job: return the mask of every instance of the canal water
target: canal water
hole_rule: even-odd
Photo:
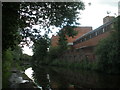
[[[83,88],[120,88],[120,75],[110,75],[101,73],[97,73],[92,71],[81,70],[77,69],[78,70],[74,69],[70,69],[54,67],[41,67],[37,72],[37,74],[35,74],[32,70],[32,68],[29,68],[25,71],[28,76],[29,74],[29,77],[33,79],[37,82],[37,84],[43,88],[43,90],[52,90],[62,88],[70,89],[72,88],[76,89]],[[33,72],[34,74],[34,78],[32,76]]]

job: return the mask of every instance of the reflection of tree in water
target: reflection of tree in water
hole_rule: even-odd
[[[62,89],[63,88],[65,88],[63,89],[68,88],[69,84],[69,81],[65,79],[67,78],[63,75],[61,74],[63,73],[56,73],[56,72],[51,70],[50,75],[51,73],[51,82],[54,82],[50,84],[54,87],[52,88],[56,87],[54,85],[55,83],[57,88]]]
[[[58,90],[63,88],[65,88],[63,89],[68,88],[69,84],[69,83],[67,80],[66,81],[64,76],[59,74],[58,76],[57,73],[51,70],[49,72],[49,69],[41,68],[37,69],[35,69],[34,72],[33,76],[36,83],[38,83],[38,85],[40,85],[43,89],[44,90],[50,90],[48,89],[52,88],[52,90],[57,89]],[[49,79],[48,77],[49,75]],[[50,82],[49,80],[50,78]]]
[[[51,75],[51,80],[58,82],[60,83],[58,84],[60,84],[62,88],[66,86],[67,87],[71,86],[69,85],[74,85],[74,88],[98,88],[103,87],[104,89],[104,87],[108,88],[111,87],[109,88],[114,87],[119,87],[120,79],[120,77],[117,75],[108,75],[100,73],[93,72],[93,71],[77,70],[67,69],[63,68],[59,68],[55,67],[57,68],[52,68],[50,69]]]
[[[108,88],[115,87],[119,87],[120,79],[120,77],[119,76],[109,75],[102,74],[93,72],[92,71],[76,70],[62,68],[52,67],[54,68],[47,67],[43,67],[38,69],[34,72],[36,72],[34,76],[35,76],[36,81],[39,85],[43,87],[43,90],[49,90],[47,86],[49,85],[52,90],[56,89],[59,90],[65,89],[68,90],[72,88],[74,88],[76,90],[80,88],[100,88],[100,87],[104,88],[104,87]],[[50,77],[50,83],[49,80],[47,78],[47,77],[48,73]]]
[[[47,78],[47,74],[44,68],[38,68],[40,69],[35,69],[34,71],[34,75],[33,75],[35,82],[43,88],[43,90],[49,90],[49,80]]]

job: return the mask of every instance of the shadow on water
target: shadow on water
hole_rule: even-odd
[[[57,89],[64,88],[70,89],[73,88],[71,89],[75,88],[73,89],[82,88],[120,88],[120,76],[118,75],[110,75],[98,73],[91,71],[79,70],[75,70],[63,68],[51,67],[40,67],[39,69],[35,71],[34,76],[36,82],[41,86],[42,86],[43,90]]]

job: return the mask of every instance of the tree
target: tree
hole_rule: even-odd
[[[67,42],[68,44],[65,32],[62,30],[57,34],[59,35],[59,39],[58,44],[60,48],[62,51],[67,49]]]
[[[34,43],[33,53],[34,52],[32,63],[33,63],[33,67],[35,64],[35,66],[39,66],[40,63],[46,59],[49,45],[49,43],[48,39],[44,38],[46,37],[40,37],[42,38],[38,38],[40,39],[35,42],[37,43]]]
[[[2,64],[3,62],[2,67],[2,80],[3,78],[2,83],[2,88],[9,88],[9,78],[11,75],[11,69],[13,66],[13,58],[12,51],[9,49],[3,52],[2,53]]]
[[[69,25],[66,26],[61,30],[58,32],[59,38],[58,44],[61,50],[64,51],[68,48],[67,44],[68,44],[67,40],[67,36],[70,37],[70,36],[73,37],[76,35],[77,35],[78,32],[73,30],[75,29],[74,28],[77,26],[67,26]]]
[[[76,22],[79,12],[78,14],[78,10],[83,10],[84,8],[84,4],[81,2],[33,2],[27,2],[15,3],[3,2],[3,8],[2,12],[3,20],[2,19],[3,23],[3,50],[7,49],[7,48],[11,47],[13,48],[14,46],[22,41],[24,42],[28,42],[27,41],[28,36],[33,41],[38,38],[41,37],[40,32],[42,31],[34,29],[32,31],[31,28],[32,30],[32,25],[39,25],[41,30],[46,30],[46,32],[47,34],[50,30],[50,26],[62,27],[68,25],[72,25],[76,24]],[[5,41],[8,40],[10,41]]]
[[[2,9],[2,15],[3,13],[2,18],[2,30],[3,28],[2,33],[2,37],[3,35],[2,40],[2,47],[3,45],[2,50],[4,51],[8,49],[8,48],[12,48],[17,45],[20,40],[18,29],[19,27],[19,16],[18,12],[19,8],[19,3],[1,3],[3,4]]]
[[[112,31],[111,35],[100,42],[96,48],[96,53],[98,61],[98,69],[104,72],[111,73],[120,73],[120,55],[119,57],[120,53],[120,48],[119,44],[120,40],[120,35],[119,37],[120,33],[120,30],[119,25],[120,21],[120,17],[119,16],[116,20],[116,24],[114,26],[115,28],[114,29],[116,30]]]
[[[16,62],[20,61],[20,60],[22,56],[22,50],[20,46],[16,46],[14,49],[12,55],[13,53],[13,60],[17,61]]]
[[[46,35],[51,31],[50,28],[50,26],[59,27],[61,28],[67,25],[69,25],[67,26],[78,24],[76,23],[78,15],[78,10],[83,10],[84,8],[84,4],[81,2],[16,2],[3,2],[2,5],[2,22],[3,20],[2,27],[3,28],[2,35],[2,49],[3,53],[7,51],[10,48],[15,49],[16,46],[22,42],[24,42],[21,44],[28,44],[29,46],[29,42],[28,39],[32,40],[34,43],[34,56],[32,56],[36,59],[33,62],[34,65],[38,65],[39,64],[39,60],[43,60],[45,57],[47,53],[48,44],[47,40],[49,39],[46,39],[40,35],[40,33],[42,30],[46,31]],[[41,30],[33,29],[32,25],[39,25],[40,29]],[[5,58],[5,56],[2,57]],[[2,60],[5,61],[5,60],[6,59]],[[5,65],[5,63],[2,64]]]

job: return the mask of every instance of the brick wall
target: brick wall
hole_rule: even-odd
[[[71,43],[79,37],[88,32],[92,30],[92,27],[80,27],[73,29],[79,33],[77,35],[73,37],[68,37],[67,35],[67,37],[68,41],[67,39],[68,43]],[[51,39],[51,46],[53,46],[54,47],[58,45],[59,36],[58,35],[54,36],[54,34]]]
[[[77,62],[75,61],[80,62],[82,61],[80,60],[85,60],[83,59],[88,58],[90,62],[91,62],[95,61],[95,57],[94,50],[95,46],[99,43],[99,41],[107,37],[111,32],[112,31],[107,31],[103,33],[90,39],[80,43],[76,44],[73,45],[73,49],[68,50],[63,53],[62,54],[60,58],[62,59],[60,60],[66,60],[72,62]],[[58,41],[59,37],[57,36],[53,36],[52,39],[54,42],[51,42],[55,45],[53,46],[57,46]],[[79,36],[80,34],[80,36],[84,34],[82,34],[81,35],[80,31],[78,37],[77,35],[74,39],[71,39],[71,37],[68,39],[70,43],[72,40],[73,40],[73,41],[77,39],[76,38],[80,37]],[[87,28],[86,31],[89,31]],[[85,32],[84,30],[83,33]]]
[[[66,51],[62,54],[60,58],[62,59],[60,60],[65,60],[71,62],[82,62],[80,61],[87,59],[85,58],[89,59],[90,62],[93,62],[95,60],[95,56],[93,52],[94,52],[94,46],[92,47],[88,47],[76,49],[71,50],[71,49]]]
[[[58,35],[54,36],[54,34],[51,39],[51,46],[55,47],[58,46],[59,35],[58,37]]]
[[[73,47],[76,48],[84,47],[91,46],[96,46],[100,40],[107,37],[110,33],[110,31],[108,32],[106,32],[95,37],[80,43],[74,45]]]
[[[78,38],[84,34],[92,30],[92,27],[80,27],[73,29],[79,33],[75,36],[73,37],[75,38],[69,37],[67,37],[68,41],[68,43],[71,43]]]

